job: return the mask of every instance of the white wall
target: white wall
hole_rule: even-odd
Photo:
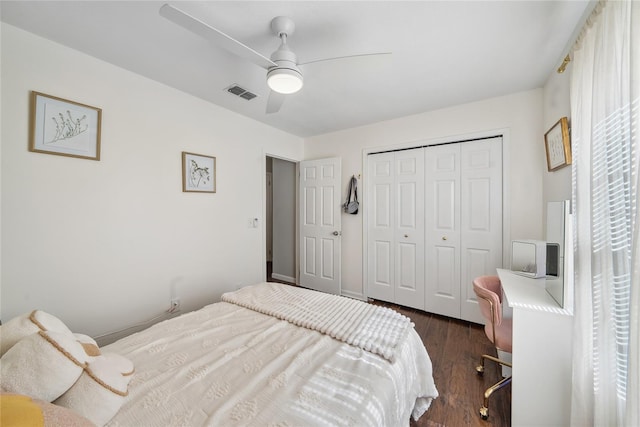
[[[296,199],[296,163],[274,158],[273,164],[273,274],[274,278],[291,282],[295,282],[296,274]]]
[[[507,185],[506,199],[510,204],[510,239],[521,238],[542,239],[543,184],[542,177],[546,167],[543,147],[540,142],[542,131],[542,89],[533,90],[402,118],[306,139],[305,144],[305,159],[311,159],[335,156],[342,157],[343,189],[347,188],[349,176],[360,173],[366,181],[363,163],[363,151],[376,147],[389,147],[395,145],[406,145],[410,142],[448,139],[453,140],[460,139],[467,135],[494,130],[507,129],[507,160],[505,181]],[[342,284],[343,294],[363,298],[363,258],[362,237],[363,212],[368,208],[363,194],[363,207],[359,215],[342,215]]]
[[[543,89],[543,133],[539,143],[544,151],[544,135],[561,117],[569,117],[569,124],[571,127],[570,94],[570,84],[571,62],[568,66],[564,73],[559,74],[554,70],[548,79]],[[550,201],[571,200],[571,166],[567,166],[552,172],[547,171],[545,158],[545,165],[543,177],[543,198],[544,206]],[[544,223],[546,227],[546,209],[544,213],[545,217]]]
[[[0,153],[2,196],[0,307],[3,320],[36,307],[50,311],[85,333],[97,334],[145,319],[166,308],[170,297],[181,297],[184,311],[217,300],[225,290],[262,280],[262,230],[247,228],[247,219],[262,216],[262,178],[264,153],[294,160],[342,156],[344,190],[351,174],[363,173],[362,150],[431,140],[452,139],[491,130],[508,129],[508,191],[511,238],[543,238],[542,218],[546,201],[570,198],[570,167],[547,173],[542,134],[561,116],[569,116],[568,73],[551,75],[544,88],[416,115],[307,139],[303,145],[300,139],[106,63],[2,23],[2,149]],[[102,159],[98,162],[27,152],[28,91],[35,90],[103,108]],[[218,157],[218,191],[215,195],[181,193],[180,185],[180,151],[190,151]],[[343,290],[346,295],[362,297],[362,215],[343,215]]]
[[[303,157],[303,140],[158,83],[3,23],[1,27],[1,138],[1,237],[2,248],[0,292],[2,321],[37,307],[62,318],[74,331],[95,335],[135,323],[164,311],[169,305],[170,296],[181,298],[183,310],[194,309],[217,300],[223,292],[263,280],[262,252],[265,245],[261,228],[248,228],[248,219],[263,216],[264,151],[295,160]],[[103,108],[101,161],[94,161],[28,152],[29,91],[34,90]],[[217,156],[217,193],[212,195],[181,192],[181,150]]]

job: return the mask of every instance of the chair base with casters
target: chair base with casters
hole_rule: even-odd
[[[480,407],[479,412],[480,415],[483,420],[487,420],[489,415],[489,411],[488,407],[489,401],[489,397],[496,391],[511,383],[512,376],[509,376],[504,378],[495,384],[485,390],[484,395],[484,401],[482,406]],[[512,367],[511,363],[506,362],[499,359],[491,355],[483,354],[481,360],[480,364],[476,367],[476,371],[479,376],[483,376],[484,372],[484,364],[487,359],[510,368]]]
[[[502,319],[502,292],[500,280],[497,276],[482,276],[473,280],[473,288],[478,298],[477,300],[482,314],[488,321],[485,325],[485,333],[487,337],[494,345],[496,349],[511,353],[512,339],[512,323],[511,319]],[[489,415],[489,398],[496,391],[511,383],[511,376],[507,376],[484,391],[484,401],[479,411],[480,416],[483,420],[487,420]],[[479,376],[483,376],[485,360],[489,360],[503,366],[512,367],[511,363],[502,360],[491,355],[483,354],[480,363],[476,368],[476,371]]]

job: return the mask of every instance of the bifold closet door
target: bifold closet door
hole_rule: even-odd
[[[430,147],[425,150],[425,208],[426,248],[425,270],[427,279],[425,283],[425,310],[434,313],[459,318],[460,314],[460,162],[461,143]]]
[[[502,267],[502,137],[425,148],[425,221],[426,227],[425,250],[425,310],[430,312],[479,323],[484,323],[472,285],[473,279],[481,275],[496,275],[496,268]]]
[[[368,282],[367,291],[368,297],[391,302],[420,309],[424,308],[424,165],[423,149],[419,148],[389,153],[371,155],[368,160],[370,183],[368,194],[368,251],[367,268]]]
[[[479,140],[461,144],[461,288],[460,319],[484,324],[484,318],[480,315],[477,301],[472,284],[474,278],[483,275],[496,275],[496,268],[502,267],[502,230],[503,226],[502,169],[502,137]]]
[[[396,194],[395,258],[395,297],[394,302],[401,305],[420,309],[424,309],[424,175],[424,149],[413,149],[395,152],[396,180],[395,186]]]
[[[473,278],[483,275],[496,275],[496,268],[502,267],[502,137],[492,138],[370,155],[368,159],[367,213],[367,296],[452,317],[479,323],[483,323],[472,285]]]
[[[394,249],[395,221],[394,196],[395,176],[394,153],[383,153],[368,156],[368,175],[369,179],[367,203],[364,212],[368,215],[367,282],[367,297],[375,299],[394,303],[395,262]]]

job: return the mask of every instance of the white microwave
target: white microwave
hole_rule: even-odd
[[[511,270],[515,273],[532,278],[546,277],[546,266],[547,244],[545,241],[535,240],[512,240],[512,249]]]

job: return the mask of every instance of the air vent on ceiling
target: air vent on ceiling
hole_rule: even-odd
[[[240,97],[246,100],[250,100],[257,97],[257,95],[241,87],[236,84],[235,84],[225,89],[227,90],[226,91],[232,94]]]

